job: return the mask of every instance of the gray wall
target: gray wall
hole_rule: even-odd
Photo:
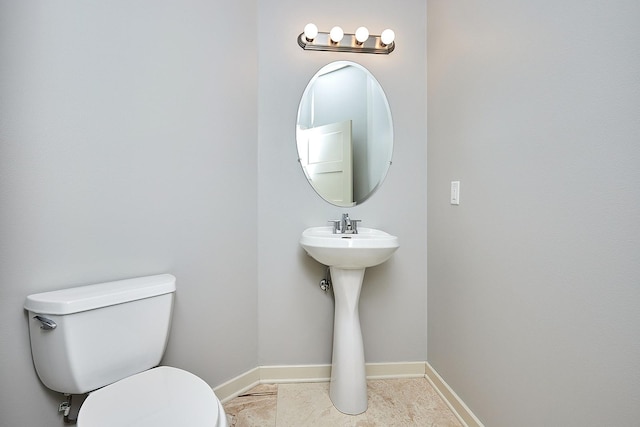
[[[317,287],[324,268],[304,255],[297,242],[304,227],[323,224],[343,211],[322,201],[308,185],[296,160],[295,119],[299,99],[309,78],[324,64],[347,56],[303,51],[294,40],[306,23],[314,20],[322,30],[339,23],[348,31],[365,24],[375,34],[390,26],[398,33],[398,49],[390,56],[348,56],[370,68],[385,88],[394,114],[396,142],[393,167],[381,192],[363,206],[348,211],[365,225],[382,228],[400,236],[402,246],[390,263],[369,271],[362,297],[362,316],[368,362],[425,360],[426,354],[426,242],[426,80],[425,4],[416,0],[399,10],[389,10],[385,3],[360,1],[341,6],[339,19],[329,3],[320,10],[294,1],[190,2],[97,3],[0,0],[0,385],[0,426],[61,424],[56,408],[61,396],[46,389],[37,379],[31,360],[23,301],[28,294],[71,286],[163,272],[175,273],[179,281],[173,328],[164,363],[189,369],[214,386],[260,364],[330,363],[333,301]]]
[[[346,212],[364,223],[399,235],[402,247],[388,263],[368,271],[360,302],[367,362],[424,361],[426,350],[426,49],[425,3],[415,0],[393,9],[381,1],[333,2],[318,8],[292,1],[99,3],[0,1],[0,425],[58,425],[57,396],[39,383],[31,363],[23,302],[27,294],[74,285],[168,271],[179,277],[174,326],[164,362],[191,370],[214,386],[257,365],[330,363],[333,301],[317,288],[323,269],[297,246],[300,231]],[[637,2],[475,2],[429,1],[429,360],[487,425],[631,425],[639,415],[640,320],[637,279],[640,275],[638,168],[640,39]],[[394,163],[381,190],[365,204],[348,210],[328,206],[308,185],[296,160],[294,127],[298,102],[309,78],[323,65],[347,55],[302,51],[293,40],[309,20],[325,31],[337,23],[348,31],[365,24],[375,34],[387,27],[396,28],[398,47],[391,56],[348,56],[371,70],[388,95],[395,123]],[[449,181],[462,180],[462,205],[448,205]]]
[[[164,362],[190,370],[214,386],[257,365],[257,242],[256,238],[257,192],[257,22],[255,1],[54,2],[44,1],[17,2],[6,0],[0,7],[0,426],[53,426],[63,424],[56,410],[61,397],[41,385],[32,366],[25,313],[21,307],[27,294],[94,282],[166,272],[178,276],[173,328]]]
[[[591,1],[486,2],[429,0],[428,7],[428,174],[429,190],[428,359],[487,426],[636,426],[640,415],[640,153],[640,3],[634,0],[605,2]],[[455,207],[448,204],[450,180],[461,180],[461,205]]]
[[[324,274],[324,268],[305,254],[298,244],[300,234],[307,227],[321,225],[347,211],[352,218],[363,219],[362,226],[380,228],[398,236],[401,247],[390,261],[367,271],[360,302],[366,361],[371,362],[423,361],[426,356],[426,265],[426,80],[426,3],[416,0],[405,2],[401,8],[390,7],[383,1],[324,2],[320,8],[295,0],[259,1],[259,148],[258,282],[259,290],[259,360],[262,365],[330,363],[333,319],[333,299],[319,290],[318,283]],[[367,67],[379,81],[388,96],[394,122],[395,140],[393,164],[385,182],[375,196],[360,206],[347,209],[336,208],[321,200],[307,182],[296,159],[295,122],[300,98],[309,80],[323,65],[336,60],[353,60]],[[340,24],[346,32],[352,32],[359,26],[366,25],[373,35],[388,27],[395,29],[397,36],[397,49],[390,55],[361,55],[303,51],[294,40],[307,22],[314,22],[322,32]]]

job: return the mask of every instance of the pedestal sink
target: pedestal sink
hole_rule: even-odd
[[[335,312],[330,397],[335,407],[343,413],[355,415],[367,410],[367,392],[364,353],[358,307],[360,293],[366,267],[378,265],[388,260],[399,247],[398,238],[382,231],[370,228],[358,227],[358,234],[333,234],[333,227],[314,227],[304,230],[299,243],[311,257],[330,268],[335,300]]]

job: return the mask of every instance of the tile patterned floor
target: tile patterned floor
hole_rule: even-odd
[[[415,426],[426,427],[462,427],[462,425],[426,379],[420,378],[406,379],[368,380],[368,409],[365,413],[354,416],[342,414],[332,404],[329,397],[329,383],[262,384],[223,405],[233,427],[371,427]]]

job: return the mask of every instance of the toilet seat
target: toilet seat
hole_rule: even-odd
[[[228,427],[225,413],[220,402],[209,385],[197,376],[181,369],[170,367],[160,366],[129,377],[90,393],[80,409],[77,422],[77,427],[113,427],[117,426],[156,427],[185,426]]]

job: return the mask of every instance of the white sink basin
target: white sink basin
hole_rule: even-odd
[[[376,229],[358,227],[358,234],[333,234],[333,226],[307,228],[302,234],[300,244],[315,260],[330,267],[331,277],[335,303],[333,347],[330,389],[329,395],[335,407],[343,413],[355,415],[365,412],[368,406],[364,350],[358,310],[360,293],[366,268],[380,264],[388,260],[399,247],[399,242],[397,237]]]
[[[374,266],[382,263],[389,259],[399,246],[398,238],[385,232],[371,228],[359,227],[358,234],[333,234],[333,226],[307,228],[302,234],[300,245],[317,261],[328,266],[346,269],[356,269]]]

